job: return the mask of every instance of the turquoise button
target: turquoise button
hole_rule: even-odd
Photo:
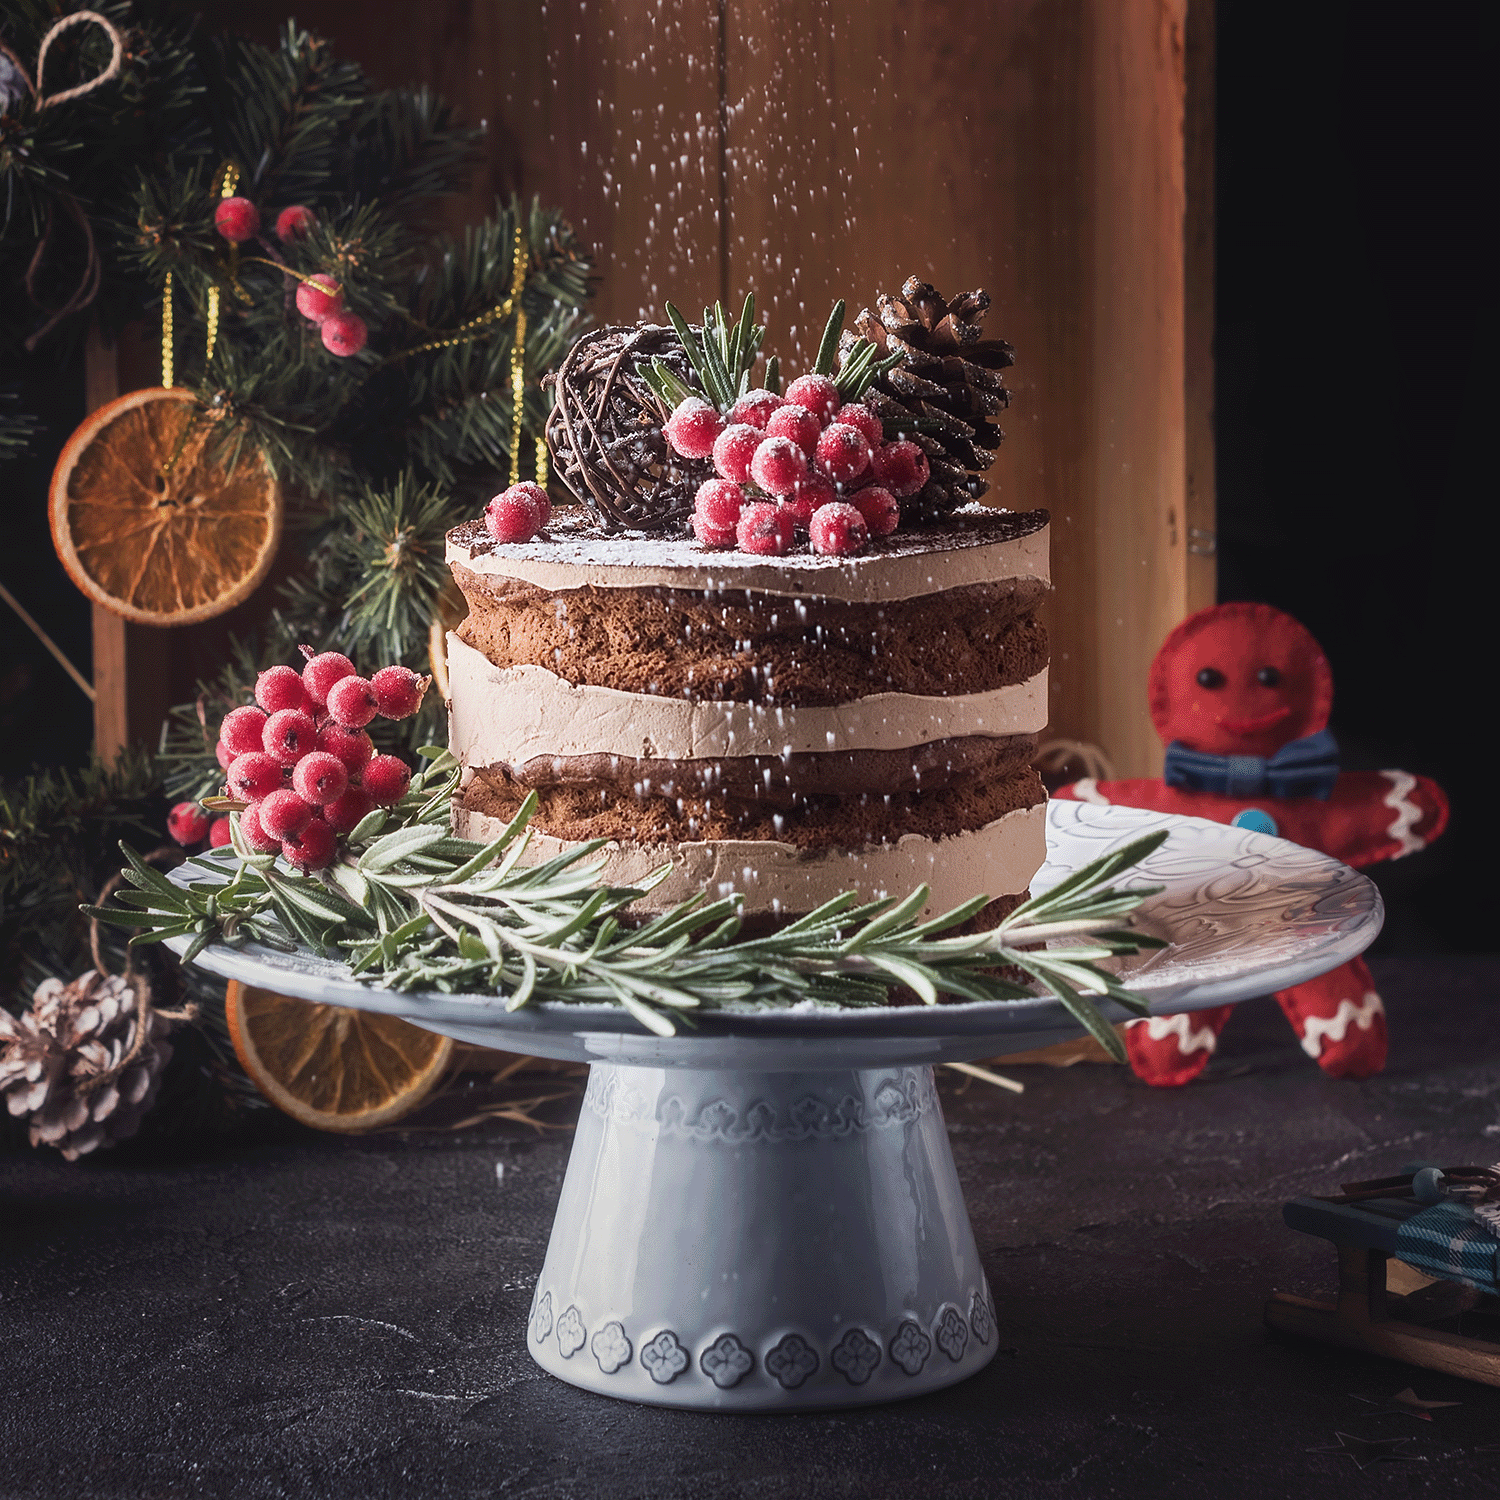
[[[1256,808],[1245,808],[1232,819],[1232,826],[1243,828],[1256,832],[1274,836],[1278,834],[1278,826],[1274,818],[1264,810]]]

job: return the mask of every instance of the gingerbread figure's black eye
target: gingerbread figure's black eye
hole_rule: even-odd
[[[1196,680],[1200,686],[1206,689],[1217,689],[1223,686],[1225,682],[1224,674],[1216,668],[1206,667],[1198,671]]]
[[[1257,681],[1262,685],[1268,687],[1276,687],[1282,682],[1282,675],[1278,669],[1273,666],[1263,666],[1256,674]]]

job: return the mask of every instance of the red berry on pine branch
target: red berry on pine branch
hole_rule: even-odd
[[[712,454],[715,470],[720,477],[736,483],[744,483],[749,479],[751,463],[764,435],[761,430],[749,424],[737,423],[724,428],[714,443]]]
[[[740,516],[736,530],[737,541],[742,551],[758,555],[777,556],[786,554],[792,547],[795,537],[794,519],[785,506],[767,502],[756,502],[746,506]]]
[[[213,820],[209,830],[209,839],[210,847],[214,848],[223,847],[231,843],[231,828],[229,816],[222,816]]]
[[[856,427],[864,436],[872,451],[885,443],[883,424],[873,411],[859,403],[850,403],[842,406],[838,412],[837,419],[839,423]]]
[[[329,827],[338,835],[348,835],[374,808],[376,804],[370,795],[360,786],[350,786],[341,797],[324,809],[324,818]]]
[[[782,502],[792,516],[797,527],[805,531],[814,512],[826,504],[833,503],[838,497],[834,484],[826,475],[810,471],[804,480],[799,482],[792,494]]]
[[[313,820],[314,808],[294,791],[283,789],[270,793],[257,806],[261,828],[269,836],[284,840],[299,835]]]
[[[368,330],[363,320],[355,314],[345,311],[328,316],[320,323],[320,335],[325,348],[332,354],[340,358],[352,356],[364,348],[368,335]]]
[[[278,665],[261,672],[255,685],[255,697],[259,706],[269,715],[287,709],[296,709],[308,712],[313,706],[307,689],[299,672],[291,666]]]
[[[490,533],[498,543],[526,543],[534,536],[542,524],[537,506],[526,490],[538,488],[534,485],[524,486],[517,484],[493,498],[487,503],[484,520]]]
[[[260,215],[254,204],[248,199],[241,197],[230,197],[219,202],[215,208],[214,221],[218,233],[224,238],[234,243],[242,243],[252,238],[260,229]]]
[[[246,705],[230,711],[222,721],[219,736],[220,743],[229,751],[231,757],[262,750],[264,730],[268,714],[258,706]]]
[[[307,660],[302,672],[302,679],[314,704],[320,708],[326,707],[328,692],[337,681],[356,674],[355,666],[347,656],[336,652],[313,653],[310,647],[303,646],[302,650]]]
[[[275,234],[284,243],[289,243],[304,237],[316,222],[316,217],[310,209],[302,205],[293,205],[281,210],[275,221]]]
[[[531,502],[537,514],[539,528],[546,526],[551,518],[552,509],[550,499],[545,489],[540,485],[532,481],[520,481],[504,493],[524,496]]]
[[[378,702],[369,679],[355,675],[343,677],[328,690],[326,702],[328,712],[338,725],[349,730],[361,729],[378,715]]]
[[[349,784],[349,774],[343,763],[334,755],[324,752],[314,751],[298,763],[293,773],[292,785],[297,795],[310,804],[321,807],[331,804],[344,794]]]
[[[296,835],[287,837],[282,842],[282,855],[294,868],[307,872],[319,871],[332,863],[336,850],[336,838],[334,830],[321,819],[314,818]]]
[[[281,841],[265,831],[261,824],[260,809],[257,805],[245,809],[238,814],[242,839],[255,854],[279,853]]]
[[[717,550],[734,547],[736,541],[736,526],[721,527],[713,525],[701,513],[695,512],[692,518],[692,527],[695,537],[706,549]]]
[[[325,320],[342,312],[343,308],[343,294],[339,282],[332,276],[325,273],[318,273],[309,277],[298,285],[295,295],[295,301],[298,311],[308,320],[321,325]]]
[[[783,437],[795,443],[810,460],[814,456],[823,428],[817,416],[802,406],[790,403],[781,406],[769,418],[765,429],[767,437]]]
[[[758,446],[751,465],[751,474],[756,484],[770,495],[789,496],[793,494],[797,484],[806,477],[808,466],[806,456],[798,445],[785,437],[767,437]]]
[[[871,467],[877,482],[899,499],[917,494],[928,481],[929,467],[926,454],[913,442],[902,440],[884,445],[874,450],[871,459]]]
[[[784,405],[784,397],[765,389],[756,389],[748,392],[737,400],[729,413],[728,420],[731,424],[746,424],[765,432],[772,415]]]
[[[416,714],[431,678],[420,676],[405,666],[393,665],[376,672],[370,681],[377,700],[378,712],[387,719],[398,720],[409,718]]]
[[[283,788],[282,766],[278,759],[262,750],[258,750],[237,756],[228,769],[227,781],[231,795],[245,801],[254,803]]]
[[[870,537],[881,537],[891,534],[897,529],[900,517],[899,503],[889,491],[879,486],[869,486],[850,497],[850,501],[864,518]]]
[[[283,709],[271,715],[266,724],[263,739],[264,749],[282,765],[291,766],[315,750],[317,731],[311,715],[302,709]]]
[[[868,530],[862,515],[853,505],[843,502],[836,502],[822,507],[814,513],[809,526],[810,541],[814,551],[828,556],[847,556],[858,552],[867,542]]]
[[[316,749],[320,752],[331,754],[341,761],[351,779],[355,778],[375,753],[373,742],[368,734],[362,730],[348,730],[334,722],[324,726],[319,732]]]
[[[707,458],[712,454],[715,441],[724,429],[724,420],[713,406],[699,397],[689,397],[682,401],[671,414],[663,429],[669,443],[680,456],[691,459]]]
[[[733,529],[738,521],[745,497],[739,485],[724,479],[711,479],[700,486],[695,497],[695,515],[701,517],[708,526],[718,530]]]
[[[866,471],[870,464],[870,447],[863,434],[855,427],[836,421],[825,429],[817,442],[816,452],[818,464],[835,482],[847,484]]]
[[[406,794],[410,781],[410,770],[402,760],[393,755],[376,755],[365,768],[361,783],[363,790],[377,805],[386,806],[396,803]]]
[[[842,399],[832,379],[822,375],[810,374],[797,378],[786,390],[786,400],[809,410],[824,423],[830,421],[840,408]]]
[[[167,817],[167,830],[170,837],[179,845],[186,847],[200,842],[210,831],[210,818],[196,802],[183,801],[173,806]]]

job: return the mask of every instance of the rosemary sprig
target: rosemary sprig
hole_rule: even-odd
[[[1147,1010],[1099,961],[1163,945],[1128,926],[1130,913],[1159,886],[1123,890],[1111,883],[1160,844],[1164,833],[1137,839],[1020,907],[991,931],[957,933],[987,902],[979,895],[937,918],[919,920],[930,893],[924,885],[899,901],[868,902],[846,892],[772,935],[741,938],[740,898],[693,898],[639,925],[625,914],[668,870],[640,888],[600,885],[597,841],[538,864],[523,864],[534,793],[495,840],[485,843],[453,837],[446,823],[459,768],[448,752],[427,747],[428,764],[396,809],[371,814],[350,837],[345,858],[318,876],[297,875],[244,844],[234,816],[232,844],[189,860],[187,883],[169,881],[122,844],[127,862],[119,906],[85,909],[104,922],[138,929],[133,944],[188,937],[183,961],[192,962],[210,942],[261,944],[345,959],[355,977],[384,989],[494,994],[511,1010],[542,1000],[616,1003],[657,1035],[673,1035],[698,1012],[733,1004],[780,1008],[808,1000],[843,1006],[883,1005],[900,988],[933,1005],[944,994],[967,1000],[1011,1000],[1049,992],[1118,1060],[1124,1049],[1093,996],[1106,994],[1137,1015]]]

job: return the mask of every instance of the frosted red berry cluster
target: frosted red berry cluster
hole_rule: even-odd
[[[546,526],[551,516],[551,504],[544,487],[526,480],[511,486],[488,502],[484,516],[486,527],[497,542],[520,543],[528,541]]]
[[[753,554],[781,555],[790,551],[803,531],[815,553],[840,556],[859,552],[871,537],[890,535],[900,522],[900,500],[918,493],[928,480],[927,456],[909,441],[886,442],[880,419],[863,404],[844,404],[832,378],[816,374],[799,377],[782,396],[758,389],[741,397],[725,416],[700,397],[681,401],[665,425],[665,434],[677,454],[690,459],[712,458],[718,478],[705,482],[697,492],[692,529],[707,548],[738,547]]]
[[[230,711],[221,724],[216,756],[226,772],[228,795],[248,805],[239,815],[243,841],[256,853],[280,853],[295,868],[315,872],[333,862],[339,837],[350,833],[374,808],[398,803],[410,786],[410,770],[398,756],[377,753],[365,726],[378,717],[399,721],[416,714],[430,681],[403,666],[387,666],[366,679],[346,656],[336,652],[314,654],[306,648],[307,661],[301,672],[290,666],[275,666],[258,675],[254,703]],[[228,817],[209,822],[198,804],[184,802],[171,809],[167,830],[179,844],[197,843],[206,833],[214,847],[231,841]]]

